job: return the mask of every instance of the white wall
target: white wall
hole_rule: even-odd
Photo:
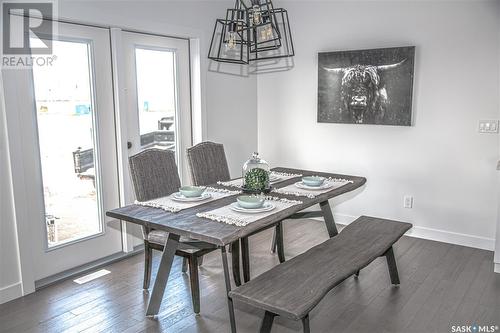
[[[258,76],[258,104],[259,152],[275,165],[292,165],[298,167],[365,176],[368,180],[366,188],[357,195],[338,205],[335,210],[338,221],[349,222],[355,216],[366,214],[409,221],[415,224],[414,233],[421,236],[493,250],[497,212],[497,175],[495,168],[499,153],[498,135],[477,134],[478,119],[497,119],[499,115],[499,54],[497,1],[393,1],[385,2],[291,1],[281,3],[288,8],[296,50],[295,68],[288,72]],[[317,123],[317,52],[388,47],[416,45],[414,104],[414,127],[401,127]],[[414,195],[414,209],[403,209],[403,195]]]
[[[9,162],[9,155],[5,112],[2,91],[2,78],[0,73],[0,304],[18,296],[21,291],[18,256],[17,245],[17,238],[12,197],[12,183]]]

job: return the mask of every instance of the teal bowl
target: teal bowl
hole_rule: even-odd
[[[199,197],[202,195],[206,188],[205,187],[191,186],[183,186],[179,188],[179,191],[183,196],[188,198]]]
[[[317,187],[321,186],[324,182],[325,181],[325,177],[315,176],[304,176],[306,177],[302,177],[302,181],[305,185],[313,187]]]
[[[260,208],[264,205],[265,199],[264,197],[256,196],[243,195],[237,197],[237,201],[239,206],[246,209],[255,209]]]

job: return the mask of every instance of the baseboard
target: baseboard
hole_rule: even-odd
[[[334,214],[335,223],[343,226],[347,225],[354,221],[354,220],[358,218],[358,216],[354,216],[343,214]],[[319,219],[321,219],[320,217]]]
[[[470,247],[491,251],[494,251],[495,247],[495,239],[464,234],[446,231],[430,228],[416,226],[411,229],[407,234],[408,236],[425,239],[437,241]]]
[[[35,290],[37,291],[41,289],[62,281],[92,272],[110,264],[126,259],[139,253],[143,251],[144,245],[142,244],[135,247],[134,246],[134,250],[126,253],[122,252],[117,253],[83,265],[67,270],[45,278],[35,281]]]
[[[500,273],[500,263],[494,263],[494,272],[496,273]]]
[[[419,238],[447,243],[493,251],[495,248],[495,239],[464,234],[447,231],[431,228],[415,226],[405,235],[412,237]],[[346,225],[355,220],[358,217],[344,214],[334,214],[334,217],[337,224]]]
[[[2,304],[10,301],[17,298],[21,297],[23,292],[22,289],[22,284],[23,283],[19,282],[2,288],[0,288],[0,304]]]

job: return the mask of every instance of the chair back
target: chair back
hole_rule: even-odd
[[[129,164],[135,192],[138,201],[145,201],[169,195],[177,191],[181,184],[175,159],[175,154],[173,151],[155,148],[151,148],[129,157]]]
[[[218,181],[226,181],[230,180],[230,175],[223,144],[211,142],[203,142],[187,149],[187,157],[193,185],[201,186],[214,184]]]

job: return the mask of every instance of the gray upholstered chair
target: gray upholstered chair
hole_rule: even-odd
[[[138,201],[145,201],[169,195],[177,191],[181,184],[175,160],[175,155],[174,151],[152,148],[143,151],[129,158],[129,164],[136,197]],[[199,314],[200,308],[198,272],[198,263],[204,254],[212,251],[217,248],[210,244],[194,240],[181,237],[179,247],[175,254],[187,260],[189,266],[190,282],[194,312]],[[145,251],[144,281],[143,288],[148,290],[151,278],[152,256],[152,250],[163,251],[164,245],[168,236],[167,232],[159,230],[152,230],[144,227],[143,231]]]
[[[216,181],[227,181],[231,179],[223,144],[206,141],[198,144],[187,149],[187,157],[193,185],[202,186],[218,183]],[[249,252],[248,237],[241,239],[242,260],[244,281],[248,282],[250,279]],[[281,224],[276,226],[273,244],[276,243],[280,260],[282,262],[284,261],[283,236]],[[232,255],[233,267],[239,267],[239,244],[232,244],[231,249]],[[239,272],[233,271],[234,281],[239,286],[240,280]]]
[[[203,142],[187,149],[187,157],[193,185],[204,186],[214,184],[218,181],[226,181],[230,180],[230,175],[224,148],[222,144],[206,141],[208,142]]]

